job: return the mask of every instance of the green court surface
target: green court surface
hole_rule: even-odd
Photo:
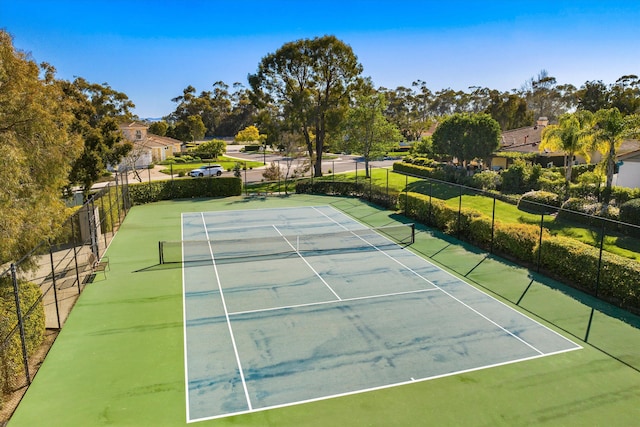
[[[509,364],[482,362],[479,367],[445,375],[433,373],[418,359],[406,358],[406,365],[426,372],[415,382],[381,381],[392,370],[367,370],[354,394],[332,389],[318,398],[286,398],[295,404],[266,403],[264,410],[217,418],[189,417],[189,377],[184,367],[200,364],[205,370],[227,369],[228,348],[219,334],[193,336],[217,357],[190,359],[185,343],[185,326],[184,271],[181,264],[158,265],[158,241],[183,239],[183,214],[251,210],[258,218],[264,214],[254,210],[326,206],[366,227],[381,227],[410,221],[394,213],[352,198],[295,195],[287,197],[243,198],[173,201],[133,207],[108,251],[111,268],[109,276],[90,285],[81,296],[8,426],[307,426],[505,425],[588,425],[635,426],[640,418],[640,334],[638,318],[610,307],[530,271],[515,266],[419,226],[412,251],[483,292],[540,324],[583,348],[519,361],[501,341],[492,341],[489,353],[509,356]],[[275,307],[264,297],[225,296],[234,308],[226,313],[237,318],[233,324],[238,333],[238,348],[248,348],[261,341],[251,334],[260,333],[267,348],[278,353],[281,361],[294,360],[306,351],[285,334],[298,324],[310,331],[326,322],[328,314],[340,312],[347,306],[344,300],[320,312],[307,305],[287,309],[293,314],[278,321],[255,308]],[[418,311],[420,317],[400,316],[428,300],[425,292],[401,297],[402,301],[377,298],[384,312],[391,312],[399,327],[380,316],[368,300],[349,301],[347,309],[364,319],[359,325],[371,331],[388,333],[385,339],[414,339],[417,333],[446,334],[445,329],[476,328],[467,312],[446,309],[437,314]],[[268,401],[270,394],[305,393],[356,375],[348,371],[327,371],[326,378],[310,369],[305,380],[281,385],[277,376],[257,383],[253,397]],[[242,294],[251,283],[237,279],[245,274],[241,263],[220,265],[221,282]],[[362,350],[361,343],[349,339],[328,353],[340,359]],[[288,259],[275,259],[251,268],[287,269]],[[316,286],[312,292],[294,293],[284,298],[310,297],[314,303],[325,298]],[[262,368],[261,378],[269,376],[258,350],[244,362]],[[210,285],[215,282],[210,271],[186,283]],[[308,335],[311,341],[333,334],[330,330],[318,330]],[[350,316],[338,316],[338,323],[353,324]],[[204,315],[225,316],[217,307]],[[245,227],[239,215],[235,228]],[[209,287],[203,292],[212,295],[217,291]],[[216,229],[214,220],[206,228]]]

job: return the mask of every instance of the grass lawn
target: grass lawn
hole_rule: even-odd
[[[373,168],[371,172],[373,184],[384,188],[388,181],[389,188],[399,191],[404,191],[406,187],[409,191],[432,195],[432,197],[446,201],[451,206],[456,208],[460,205],[478,211],[492,218],[494,202],[493,198],[485,196],[475,192],[471,189],[465,189],[461,196],[459,188],[452,184],[442,183],[435,183],[393,172],[387,169]],[[555,216],[546,215],[544,219],[544,226],[553,234],[569,237],[598,248],[600,240],[600,232],[599,228],[564,220],[557,220]],[[617,232],[608,232],[603,245],[603,250],[631,259],[640,260],[640,240]],[[515,205],[499,200],[495,200],[495,218],[505,223],[523,223],[539,225],[541,220],[540,215],[532,214],[519,210]],[[329,174],[320,179],[326,180],[356,181],[355,171],[333,176]],[[366,180],[364,171],[359,171],[357,177],[358,181]]]
[[[224,156],[220,156],[217,160],[209,162],[180,163],[176,163],[171,166],[163,164],[164,168],[159,171],[166,174],[171,174],[171,170],[175,174],[182,172],[186,173],[201,166],[212,164],[219,164],[226,170],[232,170],[236,163],[245,164],[247,168],[251,168],[263,166],[263,162],[253,161],[247,161],[245,162]]]

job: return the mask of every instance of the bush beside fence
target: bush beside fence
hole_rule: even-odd
[[[323,194],[358,197],[364,199],[381,206],[394,209],[397,204],[399,191],[384,187],[376,186],[366,182],[336,181],[312,180],[300,180],[296,182],[295,192],[299,194]]]
[[[0,343],[0,390],[4,393],[10,392],[15,386],[14,380],[25,373],[21,341],[21,334],[13,332],[18,324],[18,317],[15,309],[13,284],[9,276],[0,277],[0,337],[8,337]],[[45,334],[45,318],[43,305],[39,303],[42,298],[42,294],[39,286],[31,282],[19,281],[18,286],[20,302],[23,312],[24,319],[25,345],[27,356],[32,356],[43,342]],[[3,402],[0,398],[0,408]]]
[[[130,206],[127,189],[127,173],[116,175],[115,185],[111,183],[93,193],[83,206],[69,209],[70,216],[49,239],[43,235],[43,240],[20,259],[2,266],[7,270],[0,272],[0,408],[16,403],[17,399],[5,400],[10,393],[26,391],[40,363],[43,352],[39,351],[45,341],[45,332],[48,328],[56,330],[62,327],[77,298],[88,283],[93,281],[95,264],[104,254]]]
[[[640,312],[640,262],[605,252],[591,246],[567,237],[554,236],[545,228],[529,224],[504,224],[472,209],[464,208],[459,210],[440,200],[418,193],[407,192],[400,194],[398,205],[407,216],[486,249],[520,262],[527,266],[536,266],[544,272],[568,284],[623,308]]]
[[[134,205],[149,203],[164,200],[206,197],[221,197],[242,195],[242,182],[240,178],[232,177],[217,177],[213,178],[183,179],[175,180],[154,181],[142,183],[130,184],[128,188],[131,202]]]

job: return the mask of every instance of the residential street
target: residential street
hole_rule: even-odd
[[[323,160],[323,174],[338,173],[364,169],[364,162],[361,156],[343,155],[336,156],[332,154],[328,154],[329,160]],[[262,153],[246,153],[239,151],[244,147],[241,145],[228,145],[227,148],[226,156],[240,160],[248,160],[260,162],[266,162],[267,165],[273,162],[280,162],[282,168],[286,167],[286,161],[280,154],[267,153],[266,156]],[[161,172],[159,171],[168,167],[164,165],[157,165],[152,169],[142,169],[137,171],[142,182],[171,179],[170,175]],[[260,182],[264,179],[262,175],[264,171],[265,166],[261,166],[242,173],[242,179],[248,183]],[[376,168],[385,167],[389,167],[398,160],[384,160],[371,162],[371,166]],[[140,181],[133,172],[129,172],[129,182],[131,183]],[[173,179],[192,179],[188,177],[179,177],[174,173]],[[233,172],[225,171],[222,176],[230,176]],[[297,166],[292,165],[291,171]]]

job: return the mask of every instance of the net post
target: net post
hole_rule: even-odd
[[[410,242],[411,244],[415,243],[415,223],[411,223],[410,228],[411,226],[411,237]]]
[[[159,241],[158,244],[159,263],[160,264],[164,264],[163,256],[162,245],[162,241]]]

